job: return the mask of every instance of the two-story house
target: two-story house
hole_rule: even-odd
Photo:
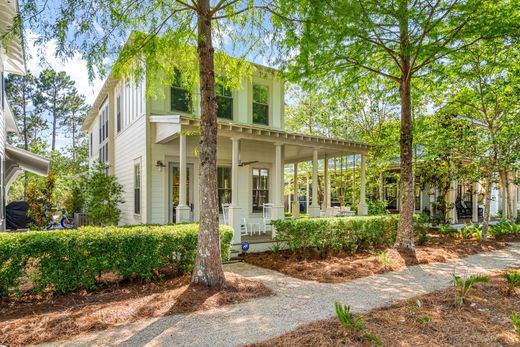
[[[125,190],[121,224],[156,223],[167,223],[197,221],[199,213],[199,164],[197,155],[200,108],[197,98],[197,86],[192,90],[185,90],[178,75],[173,85],[164,85],[164,97],[147,98],[147,82],[136,83],[126,80],[118,80],[109,75],[82,127],[90,139],[90,165],[98,160],[109,164],[109,173],[115,175]],[[240,228],[244,223],[262,223],[264,203],[272,204],[272,218],[284,218],[284,165],[306,161],[314,162],[313,183],[313,196],[318,196],[318,160],[337,155],[364,154],[369,150],[369,144],[343,139],[334,139],[288,132],[284,130],[284,81],[279,78],[276,70],[255,64],[255,72],[252,77],[244,77],[238,89],[230,90],[220,85],[216,86],[218,109],[218,193],[220,205],[230,203],[229,214],[225,221],[235,228],[235,243],[241,241]],[[320,206],[317,200],[310,204],[309,212],[310,216],[320,216]],[[360,213],[366,214],[363,183]]]
[[[25,66],[25,57],[21,37],[16,35],[6,35],[5,39],[0,39],[0,226],[0,230],[5,230],[5,200],[9,187],[19,174],[24,170],[28,171],[41,175],[47,175],[49,170],[50,165],[49,161],[37,155],[11,145],[7,141],[7,132],[17,132],[16,120],[8,104],[4,89],[4,74],[8,73],[24,75],[26,71]],[[0,0],[0,38],[6,33],[11,30],[16,16],[18,12],[18,2],[15,0]]]

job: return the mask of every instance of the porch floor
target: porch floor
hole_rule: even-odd
[[[271,242],[273,241],[272,232],[273,231],[268,230],[265,234],[261,232],[259,235],[257,231],[252,235],[242,235],[241,239],[243,243],[244,242],[253,243],[258,243]]]

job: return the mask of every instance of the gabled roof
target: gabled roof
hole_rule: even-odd
[[[25,59],[22,39],[21,35],[10,35],[0,43],[0,49],[5,50],[6,61],[4,61],[4,71],[10,73],[22,75],[26,73]],[[0,36],[2,36],[11,30],[18,12],[18,0],[0,0]]]

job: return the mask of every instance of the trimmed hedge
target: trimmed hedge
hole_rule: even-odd
[[[395,241],[397,230],[398,218],[395,216],[369,216],[365,217],[327,218],[298,219],[292,220],[273,220],[272,222],[276,229],[276,241],[285,241],[290,250],[299,250],[313,248],[325,254],[332,250],[339,251],[355,252],[359,250],[391,245]]]
[[[100,275],[110,273],[120,276],[124,279],[135,279],[148,281],[157,276],[159,269],[170,268],[181,273],[187,273],[192,270],[195,258],[198,228],[198,224],[185,224],[183,225],[143,225],[127,227],[84,227],[77,230],[60,230],[40,232],[14,233],[0,233],[0,296],[5,296],[14,292],[18,294],[24,285],[32,283],[34,293],[46,290],[62,293],[83,289],[95,289]],[[222,259],[228,259],[230,255],[230,247],[233,234],[231,227],[221,226],[220,232]]]

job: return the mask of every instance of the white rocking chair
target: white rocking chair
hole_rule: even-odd
[[[272,229],[272,210],[273,204],[271,203],[264,203],[263,206],[263,225],[262,232],[267,235],[267,231],[271,231]]]

